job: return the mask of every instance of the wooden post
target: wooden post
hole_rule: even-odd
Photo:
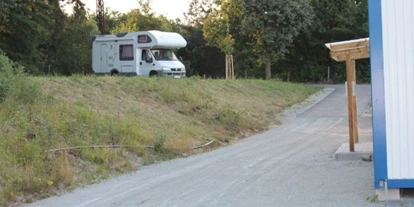
[[[234,69],[233,56],[231,55],[226,55],[226,77],[227,81],[229,79],[234,79]]]
[[[227,63],[227,54],[226,57],[226,81],[229,77],[228,72],[229,71]]]
[[[234,68],[234,64],[233,55],[230,56],[231,60],[231,67],[232,75],[232,79],[235,79]]]
[[[344,42],[331,43],[325,44],[330,50],[330,57],[338,62],[346,61],[347,77],[346,85],[348,102],[348,110],[349,132],[349,151],[354,153],[355,149],[355,143],[359,143],[358,114],[357,104],[356,89],[356,66],[355,60],[369,58],[370,56],[370,45],[369,41],[366,37],[364,40],[355,40]],[[331,77],[330,69],[328,66],[328,82]]]
[[[229,72],[228,61],[228,55],[226,55],[226,79],[227,81],[229,77],[229,73],[227,72]]]
[[[347,88],[348,108],[348,112],[349,132],[349,149],[350,153],[355,151],[354,141],[354,137],[353,114],[354,116],[353,109],[353,97],[354,93],[353,82],[353,78],[352,63],[349,52],[346,55],[346,61],[347,81]]]
[[[228,71],[228,79],[231,79],[231,74],[230,59],[230,55],[227,55],[227,63],[228,67],[227,65]]]
[[[232,66],[232,62],[231,55],[227,56],[229,57],[229,64],[228,62],[229,66],[229,75],[230,73],[229,79],[233,79]]]
[[[355,89],[355,92],[353,98],[353,117],[354,135],[354,141],[355,143],[359,143],[359,138],[358,121],[358,114],[357,103],[356,86],[356,61],[354,60],[352,60],[352,64],[353,80],[354,85]]]

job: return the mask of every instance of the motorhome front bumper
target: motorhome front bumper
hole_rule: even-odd
[[[164,76],[177,78],[186,77],[186,72],[184,71],[162,71],[161,74],[161,76]]]

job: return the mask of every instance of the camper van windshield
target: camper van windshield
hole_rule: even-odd
[[[165,49],[153,49],[151,51],[156,60],[161,60],[168,61],[177,60],[177,59],[173,51]]]

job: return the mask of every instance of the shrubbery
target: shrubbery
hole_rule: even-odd
[[[36,97],[40,95],[40,87],[33,80],[28,78],[27,74],[25,74],[24,69],[21,65],[10,60],[3,51],[0,50],[0,101],[4,101],[8,97],[14,98],[17,101],[24,103],[29,103],[35,101]]]

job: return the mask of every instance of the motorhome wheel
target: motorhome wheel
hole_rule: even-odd
[[[151,71],[149,76],[152,77],[157,77],[158,75],[159,74],[155,71]]]

